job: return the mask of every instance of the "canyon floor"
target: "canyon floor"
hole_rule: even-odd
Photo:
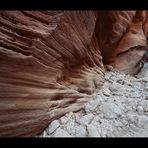
[[[78,112],[72,112],[68,113],[64,116],[57,120],[54,120],[42,134],[40,137],[148,137],[148,63],[145,64],[142,70],[138,75],[134,76],[130,76],[118,71],[110,66],[108,66],[105,75],[105,82],[103,88],[97,92],[96,96],[92,100],[87,103],[83,109]]]

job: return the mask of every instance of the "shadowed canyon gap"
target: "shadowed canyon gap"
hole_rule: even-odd
[[[104,78],[104,65],[109,64],[127,74],[135,75],[139,72],[146,58],[148,29],[148,15],[147,11],[0,11],[0,137],[7,136],[7,137],[18,136],[35,136],[40,134],[52,120],[60,117],[66,113],[72,111],[77,111],[81,109],[87,101],[91,99],[94,93],[103,86]]]

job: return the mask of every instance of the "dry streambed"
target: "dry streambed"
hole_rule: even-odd
[[[103,87],[96,95],[91,101],[86,104],[84,109],[76,113],[71,112],[62,117],[58,120],[53,121],[43,133],[40,137],[148,137],[148,64],[146,63],[143,69],[137,77],[133,77],[122,73],[116,70],[109,66],[106,72],[105,77],[106,80]]]

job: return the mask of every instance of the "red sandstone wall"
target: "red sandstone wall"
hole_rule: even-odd
[[[0,136],[34,136],[38,134],[54,119],[70,111],[76,111],[82,108],[85,102],[92,98],[93,93],[99,89],[100,89],[104,81],[104,64],[111,64],[117,68],[129,74],[134,74],[138,72],[141,67],[139,65],[146,51],[147,37],[147,12],[143,11],[70,11],[0,11]]]

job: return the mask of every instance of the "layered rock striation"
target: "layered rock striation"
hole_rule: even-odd
[[[146,58],[148,29],[147,11],[0,11],[0,137],[7,136],[7,137],[18,136],[26,137],[39,135],[47,126],[52,121],[60,117],[68,112],[80,110],[88,100],[92,99],[96,91],[102,87],[104,80],[104,65],[110,64],[127,74],[133,75],[139,72]]]

